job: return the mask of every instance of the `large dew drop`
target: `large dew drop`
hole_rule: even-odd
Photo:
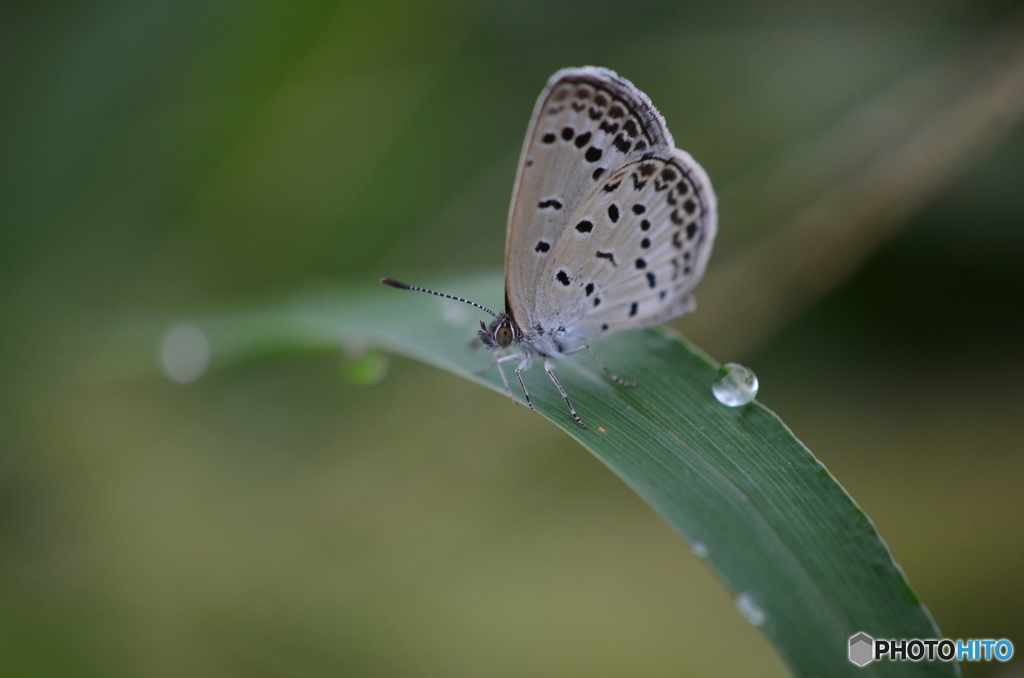
[[[758,380],[753,371],[746,367],[737,363],[727,363],[721,368],[713,381],[712,386],[713,393],[716,399],[723,404],[732,407],[738,407],[750,403],[756,397],[759,386]]]

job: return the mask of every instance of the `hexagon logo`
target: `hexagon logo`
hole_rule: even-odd
[[[873,646],[874,642],[873,638],[862,632],[861,632],[849,638],[849,661],[860,667],[862,667],[873,661]]]

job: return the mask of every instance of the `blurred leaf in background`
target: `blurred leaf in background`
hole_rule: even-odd
[[[695,313],[676,324],[719,360],[743,359],[762,379],[762,396],[824,462],[870,515],[947,636],[1024,638],[1024,509],[1022,297],[1024,277],[1024,142],[1014,90],[1021,19],[1015,2],[812,3],[408,2],[94,2],[5,4],[0,11],[0,314],[0,669],[6,675],[680,675],[785,674],[771,649],[682,542],[604,468],[536,415],[447,375],[400,360],[376,386],[354,386],[336,355],[310,355],[216,371],[184,388],[160,376],[155,342],[145,370],[113,340],[125,323],[167,323],[227,307],[254,306],[299,287],[455,269],[501,268],[505,217],[519,148],[536,94],[558,67],[591,63],[616,69],[653,97],[678,142],[708,169],[721,201],[720,240]],[[965,666],[967,676],[997,675],[998,665]]]

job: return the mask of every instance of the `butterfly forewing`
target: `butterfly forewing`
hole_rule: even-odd
[[[693,308],[690,292],[702,276],[713,244],[717,221],[715,197],[705,173],[687,153],[677,150],[663,120],[646,96],[629,82],[602,68],[561,70],[552,77],[536,105],[521,158],[510,216],[506,256],[506,294],[509,310],[521,325],[552,331],[560,329],[570,338],[583,339],[618,330],[642,328],[660,324]]]
[[[506,291],[518,319],[531,305],[518,291],[533,288],[539,273],[548,260],[545,256],[565,229],[567,219],[601,179],[633,157],[638,159],[646,153],[671,147],[671,138],[649,100],[625,80],[604,69],[586,67],[559,71],[552,77],[536,103],[521,156],[510,211],[506,250]]]

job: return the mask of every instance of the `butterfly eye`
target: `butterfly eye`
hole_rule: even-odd
[[[497,344],[503,348],[508,346],[512,343],[513,337],[513,330],[507,325],[501,325],[494,331],[494,337]]]

